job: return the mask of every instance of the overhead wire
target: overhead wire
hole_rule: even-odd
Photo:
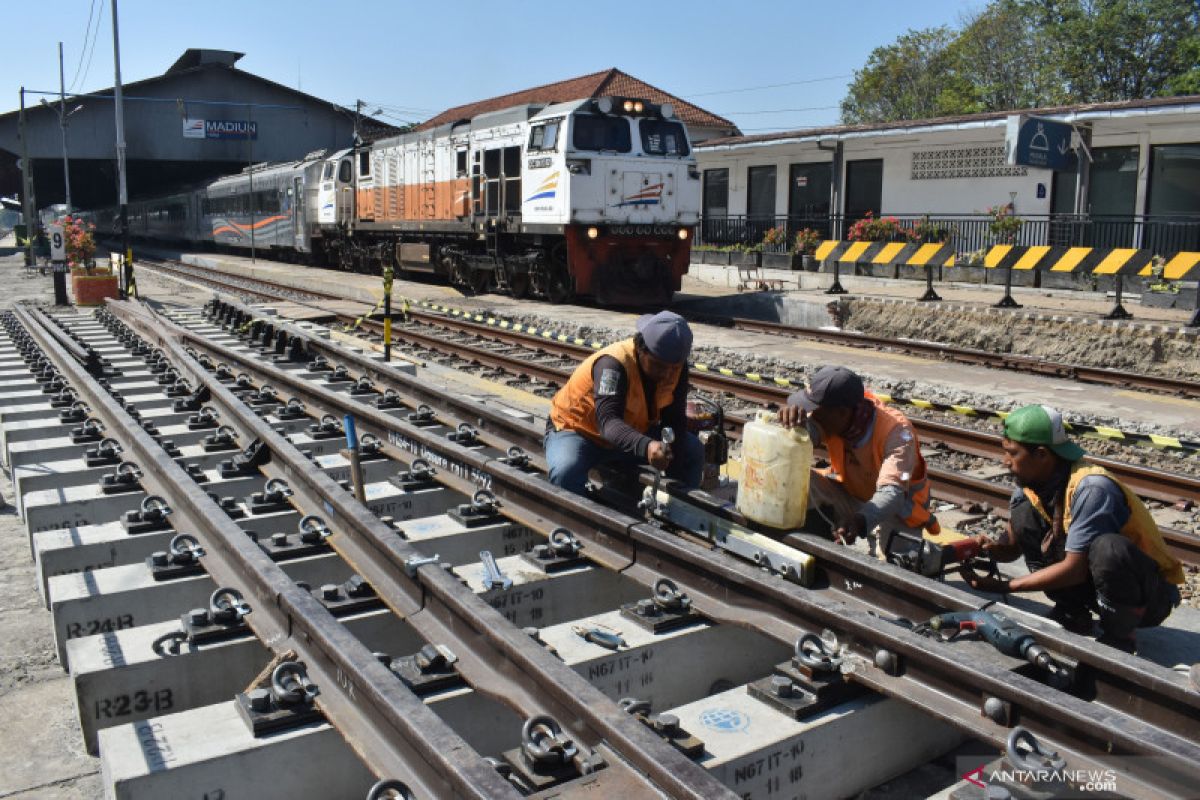
[[[89,15],[85,29],[85,34],[80,52],[78,64],[70,85],[69,90],[73,92],[76,88],[88,48],[88,43],[91,36],[91,28],[95,10],[96,0],[92,0],[89,10]],[[96,26],[98,31],[99,25]]]
[[[88,55],[87,62],[80,84],[84,85],[90,72],[90,68],[92,63],[99,31],[102,26],[105,8],[102,2],[100,6],[100,11],[97,17],[96,26],[95,30],[92,36],[91,44]]]
[[[712,96],[726,94],[730,94],[799,85],[816,83],[842,79],[853,77],[852,73],[818,78],[808,79],[734,89],[699,92],[689,92],[679,93],[680,97],[688,98]]]

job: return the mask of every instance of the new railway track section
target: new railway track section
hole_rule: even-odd
[[[733,796],[716,774],[684,755],[676,717],[628,714],[646,709],[639,703],[616,704],[618,685],[594,686],[570,663],[563,638],[557,656],[547,647],[554,625],[522,631],[526,618],[499,613],[505,572],[433,556],[405,526],[379,518],[311,455],[347,415],[413,494],[431,486],[469,500],[454,507],[461,516],[503,517],[549,547],[539,555],[573,561],[558,578],[540,569],[543,586],[577,579],[574,569],[620,582],[633,608],[687,610],[694,630],[749,631],[771,663],[757,665],[758,684],[797,690],[804,706],[854,686],[879,692],[1001,748],[1019,724],[1076,769],[1117,768],[1118,790],[1130,796],[1186,796],[1200,780],[1200,696],[1183,676],[1106,648],[1010,609],[1075,676],[1069,689],[1048,686],[1046,676],[981,644],[931,642],[898,621],[987,606],[987,601],[813,537],[796,534],[783,543],[765,539],[703,494],[683,494],[668,483],[651,496],[649,520],[558,491],[537,474],[537,462],[510,448],[539,440],[537,426],[449,396],[434,404],[419,380],[257,309],[215,301],[213,321],[183,312],[172,321],[135,304],[119,303],[97,318],[20,309],[5,321],[4,354],[18,353],[31,374],[86,417],[80,429],[116,448],[121,462],[103,483],[125,482],[143,523],[163,509],[144,498],[163,497],[171,528],[152,536],[167,549],[143,564],[129,549],[113,569],[145,570],[162,562],[183,574],[146,584],[157,588],[192,580],[210,601],[210,617],[242,622],[277,660],[272,689],[243,693],[239,707],[284,720],[304,711],[318,711],[374,776],[403,781],[415,797],[517,797],[543,779],[564,796],[655,792],[678,797]],[[253,538],[221,495],[224,485],[166,445],[168,414],[151,421],[145,395],[134,394],[147,375],[199,431],[236,441],[221,478],[257,482],[264,494],[286,487],[285,503],[319,559],[354,577],[312,591],[297,582],[302,560],[283,559],[275,536]],[[518,762],[542,765],[528,774],[474,746],[447,717],[447,698],[420,694],[334,614],[332,598],[363,594],[362,581],[422,648],[412,664],[452,663],[459,687],[496,715],[493,736],[510,741]],[[177,716],[155,719],[151,702],[133,701],[134,716],[89,720],[104,757],[133,741],[161,780],[189,757],[168,740]],[[72,671],[91,646],[107,656],[106,674],[148,657],[131,645],[144,613],[136,627],[73,641]],[[103,604],[111,573],[104,569],[49,579],[49,599],[68,585],[90,587],[92,601]],[[598,595],[577,583],[545,608],[567,621]],[[180,655],[143,661],[179,673],[211,647],[174,638]],[[204,630],[188,601],[158,601],[150,612],[156,622],[176,619]],[[703,669],[703,662],[675,652],[676,663],[656,666],[678,677]],[[175,695],[194,714],[204,693],[176,684]],[[615,657],[644,652],[631,623],[621,623],[632,642]],[[246,733],[222,730],[216,734],[249,749]],[[57,603],[55,628],[69,624],[67,605]],[[602,628],[585,628],[591,642],[607,641]],[[350,380],[330,380],[338,365],[353,373]],[[219,693],[242,690],[226,676]],[[779,725],[794,714],[783,702]],[[456,539],[433,544],[444,552]]]
[[[472,318],[410,308],[403,334],[405,340],[425,349],[450,354],[465,361],[529,377],[550,386],[562,385],[572,372],[554,357],[569,361],[579,361],[595,352],[592,346],[549,335],[545,330],[539,335],[509,327],[487,325],[484,314]],[[1200,497],[1200,479],[1108,458],[1089,456],[1089,461],[1105,467],[1143,497],[1169,504]],[[287,300],[300,304],[342,300],[333,295],[309,290],[301,291],[256,279],[237,278],[215,271],[164,261],[153,264],[168,273],[197,280],[213,288],[247,294],[265,300]],[[963,506],[986,503],[1001,515],[1006,515],[1010,490],[1006,485],[951,470],[929,467],[936,498]],[[911,419],[923,442],[943,444],[955,450],[982,458],[997,459],[1000,450],[1000,436],[988,432],[915,417]],[[720,397],[732,397],[768,406],[785,404],[790,389],[715,372],[692,370],[689,379],[694,387]],[[1186,563],[1200,566],[1200,537],[1192,532],[1163,527],[1161,533],[1175,556]],[[359,325],[381,340],[383,333],[383,322],[342,314],[336,315],[346,323]],[[736,414],[726,414],[726,420],[735,438],[746,420]],[[450,338],[421,330],[430,326],[463,335],[461,339]],[[514,352],[484,346],[484,342],[495,342],[518,349]],[[817,331],[839,336],[841,332]]]

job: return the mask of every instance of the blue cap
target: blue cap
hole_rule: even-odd
[[[644,315],[639,318],[636,325],[637,330],[642,336],[646,346],[651,354],[665,362],[682,364],[687,360],[692,345],[693,335],[686,321],[679,315],[673,312],[664,310],[657,313]]]

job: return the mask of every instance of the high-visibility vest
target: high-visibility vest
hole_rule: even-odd
[[[925,528],[931,517],[929,506],[930,491],[925,462],[920,453],[918,440],[910,421],[900,412],[884,404],[868,391],[865,395],[875,406],[875,418],[870,440],[867,446],[869,461],[856,463],[847,469],[846,442],[841,436],[830,436],[824,444],[829,456],[832,474],[828,477],[840,481],[850,495],[864,502],[870,500],[876,491],[878,477],[886,457],[885,444],[895,428],[901,427],[909,430],[916,455],[916,462],[909,479],[902,488],[912,505],[911,514],[903,521],[910,527],[918,529]],[[940,529],[935,520],[930,529],[935,535]]]
[[[1184,584],[1184,572],[1181,563],[1169,553],[1156,523],[1141,499],[1103,467],[1089,464],[1081,460],[1072,464],[1063,502],[1063,521],[1064,531],[1069,530],[1071,522],[1071,506],[1075,492],[1083,478],[1094,475],[1101,475],[1111,480],[1121,489],[1130,510],[1130,515],[1126,523],[1118,532],[1131,540],[1136,547],[1155,561],[1163,578],[1174,584]],[[1024,488],[1024,493],[1038,513],[1052,525],[1053,521],[1035,492],[1028,488]]]
[[[557,430],[570,430],[580,433],[597,444],[607,448],[613,446],[602,436],[596,421],[593,370],[596,360],[603,356],[612,356],[623,366],[627,380],[627,387],[623,420],[638,432],[647,433],[652,424],[659,422],[662,410],[672,403],[676,386],[683,367],[675,371],[674,379],[665,381],[655,387],[654,401],[648,409],[633,338],[609,346],[595,353],[577,367],[568,381],[553,397],[550,417]]]

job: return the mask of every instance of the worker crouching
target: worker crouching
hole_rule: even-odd
[[[1010,413],[1004,421],[1003,462],[1018,485],[1011,498],[1009,522],[1005,536],[997,543],[980,536],[979,544],[999,561],[1012,561],[1023,555],[1031,574],[1006,580],[980,576],[964,566],[963,576],[975,589],[1004,592],[1043,591],[1055,604],[1050,616],[1068,629],[1081,634],[1093,634],[1092,612],[1099,614],[1099,641],[1132,653],[1136,647],[1136,628],[1159,626],[1180,602],[1179,585],[1185,580],[1181,563],[1169,554],[1154,519],[1140,499],[1103,468],[1084,462],[1085,451],[1067,438],[1060,413],[1049,406],[1029,405]]]
[[[636,336],[608,346],[585,360],[553,399],[544,445],[552,484],[584,495],[589,470],[595,466],[648,464],[694,489],[700,485],[704,459],[702,443],[686,429],[687,361],[694,336],[685,320],[674,312],[664,311],[638,319]],[[663,443],[661,433],[667,426],[675,432],[674,444]]]
[[[814,374],[808,388],[792,394],[779,413],[779,421],[786,427],[806,425],[814,445],[824,445],[830,460],[829,470],[814,470],[810,480],[809,505],[830,523],[835,540],[847,543],[878,528],[884,534],[901,532],[919,537],[923,529],[935,534],[941,529],[929,509],[929,488],[925,464],[912,423],[900,412],[888,406],[866,390],[860,377],[846,367],[824,366]]]

